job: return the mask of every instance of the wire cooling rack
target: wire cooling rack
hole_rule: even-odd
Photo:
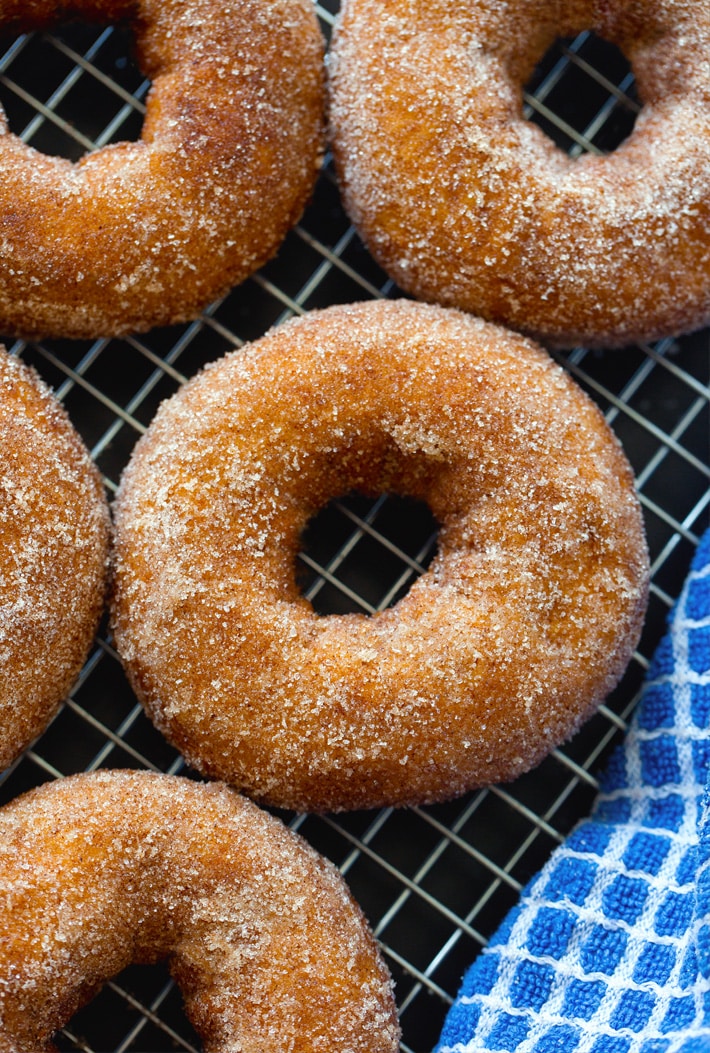
[[[376,933],[395,980],[403,1033],[402,1051],[424,1053],[432,1048],[463,973],[530,877],[593,801],[597,774],[611,745],[623,734],[650,657],[708,515],[709,487],[708,332],[617,352],[595,353],[579,348],[558,357],[604,410],[633,463],[646,519],[654,578],[643,641],[622,684],[574,740],[517,783],[491,788],[439,807],[356,813],[338,817],[284,817],[340,867]],[[391,295],[397,292],[367,254],[342,210],[331,165],[327,162],[310,207],[273,262],[193,323],[120,341],[7,343],[11,350],[33,365],[56,390],[99,465],[111,494],[134,444],[151,420],[158,404],[203,365],[294,314],[333,303]],[[139,134],[148,83],[130,59],[130,40],[117,28],[73,25],[53,34],[39,33],[3,41],[0,51],[0,94],[11,128],[41,150],[75,158],[88,149]],[[319,611],[372,611],[394,601],[426,563],[435,548],[435,527],[427,510],[390,497],[367,502],[357,497],[333,502],[312,526],[300,564],[302,587]],[[46,733],[1,778],[0,799],[6,800],[48,778],[101,767],[143,767],[179,774],[183,762],[148,722],[125,680],[110,639],[104,627],[72,693]],[[630,132],[638,108],[632,77],[623,55],[587,33],[560,43],[544,57],[526,96],[526,112],[569,152],[608,151]],[[58,1037],[59,1048],[86,1050],[194,1050],[198,1048],[166,969],[133,967],[115,979]],[[327,39],[337,7],[335,1],[317,9]]]

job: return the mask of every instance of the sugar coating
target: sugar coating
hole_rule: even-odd
[[[103,608],[108,558],[108,509],[102,482],[85,446],[52,393],[32,371],[0,347],[0,770],[4,769],[46,725],[74,681],[88,652]]]
[[[710,321],[710,6],[688,0],[641,0],[633,5],[596,0],[512,0],[459,5],[440,0],[344,0],[328,58],[331,138],[345,206],[376,259],[404,290],[424,299],[460,307],[557,345],[617,346],[697,329]],[[540,58],[558,37],[570,36],[589,28],[621,48],[633,67],[643,105],[632,134],[611,155],[568,158],[540,129],[522,117],[522,89]]]
[[[617,683],[637,642],[647,596],[648,562],[642,520],[629,465],[599,411],[547,354],[527,340],[462,313],[402,300],[337,307],[305,316],[212,365],[162,405],[124,472],[115,506],[113,626],[115,641],[131,682],[155,723],[201,772],[222,778],[258,799],[301,810],[328,810],[437,800],[522,773],[573,732]],[[303,528],[329,499],[353,490],[407,494],[427,502],[441,526],[436,559],[396,606],[379,614],[318,617],[295,584],[295,562]]]
[[[208,303],[245,278],[272,256],[305,207],[320,165],[323,143],[323,43],[311,0],[142,0],[138,4],[119,0],[75,0],[60,12],[112,22],[127,20],[134,29],[139,66],[152,82],[141,139],[103,147],[75,163],[41,154],[9,132],[0,110],[0,180],[5,204],[0,207],[0,331],[29,336],[89,337],[121,334],[192,318]],[[3,4],[2,21],[24,29],[50,25],[58,19],[56,3],[40,0],[32,4]]]
[[[399,1034],[390,979],[365,920],[336,869],[281,823],[224,786],[145,772],[101,771],[44,785],[0,810],[0,1040],[24,1050],[50,1050],[52,1034],[112,976],[132,962],[147,963],[166,958],[183,995],[186,1012],[209,1053],[396,1053]]]

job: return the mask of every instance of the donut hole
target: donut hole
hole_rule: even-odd
[[[113,1049],[125,1047],[127,1035],[133,1035],[133,1048],[154,1050],[201,1049],[201,1042],[185,1013],[182,993],[171,978],[167,961],[162,960],[148,965],[130,965],[104,985],[92,999],[74,1014],[54,1039],[60,1049],[88,1048],[95,1049]]]
[[[150,86],[132,56],[132,33],[125,26],[109,26],[81,21],[63,24],[47,32],[37,32],[3,37],[0,43],[0,61],[3,75],[0,81],[0,99],[9,129],[40,153],[76,161],[88,152],[117,141],[134,141],[140,138],[143,122],[145,97]]]
[[[620,48],[587,30],[572,38],[558,38],[546,51],[524,88],[523,116],[541,128],[558,147],[573,157],[589,152],[605,154],[612,151],[628,138],[633,130],[640,107],[634,75],[629,62]]]
[[[300,591],[319,615],[355,613],[368,615],[396,604],[430,563],[437,551],[439,525],[427,504],[414,498],[397,494],[382,494],[372,498],[356,491],[330,500],[308,523],[301,536],[301,547],[297,555],[296,580]]]

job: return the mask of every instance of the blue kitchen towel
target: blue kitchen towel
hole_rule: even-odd
[[[669,630],[656,651],[645,682],[642,700],[623,745],[613,754],[591,817],[580,824],[522,893],[521,898],[469,970],[445,1023],[436,1053],[485,1053],[489,1051],[536,1053],[710,1053],[710,695],[710,531],[704,535],[680,597],[671,615]]]

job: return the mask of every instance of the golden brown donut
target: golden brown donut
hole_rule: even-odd
[[[637,641],[646,600],[648,564],[641,516],[628,463],[597,408],[544,351],[525,339],[456,311],[401,300],[336,307],[302,317],[210,367],[161,407],[123,474],[115,509],[115,640],[131,682],[155,723],[201,772],[222,778],[258,799],[300,810],[327,810],[438,800],[526,771],[579,726],[618,681]],[[426,501],[440,525],[438,555],[396,606],[375,615],[318,616],[296,587],[294,566],[303,528],[329,500],[353,490],[369,494],[394,491]]]
[[[475,0],[461,5],[442,0],[344,0],[329,57],[333,149],[346,208],[374,256],[403,289],[420,298],[463,308],[556,345],[617,346],[693,330],[710,322],[710,4],[680,0],[513,0]],[[522,88],[553,41],[589,29],[620,47],[632,65],[643,106],[631,136],[610,155],[570,158],[522,114]]]
[[[76,162],[41,154],[9,132],[0,110],[0,332],[78,338],[123,334],[189,319],[269,259],[300,215],[312,189],[321,158],[323,126],[323,44],[311,0],[76,0],[59,5],[52,0],[0,0],[0,25],[16,29],[43,27],[72,16],[107,22],[128,22],[133,29],[140,69],[153,82],[140,141],[107,145]]]
[[[103,771],[49,783],[0,809],[0,1034],[24,1053],[52,1050],[51,1035],[110,978],[132,962],[151,963],[166,958],[183,995],[187,1015],[210,1053],[396,1053],[399,1035],[390,980],[363,917],[336,869],[281,823],[224,786],[145,772]]]
[[[0,347],[0,770],[4,769],[44,728],[76,678],[93,639],[104,603],[108,556],[108,509],[101,479],[83,443],[57,400],[36,374]]]

